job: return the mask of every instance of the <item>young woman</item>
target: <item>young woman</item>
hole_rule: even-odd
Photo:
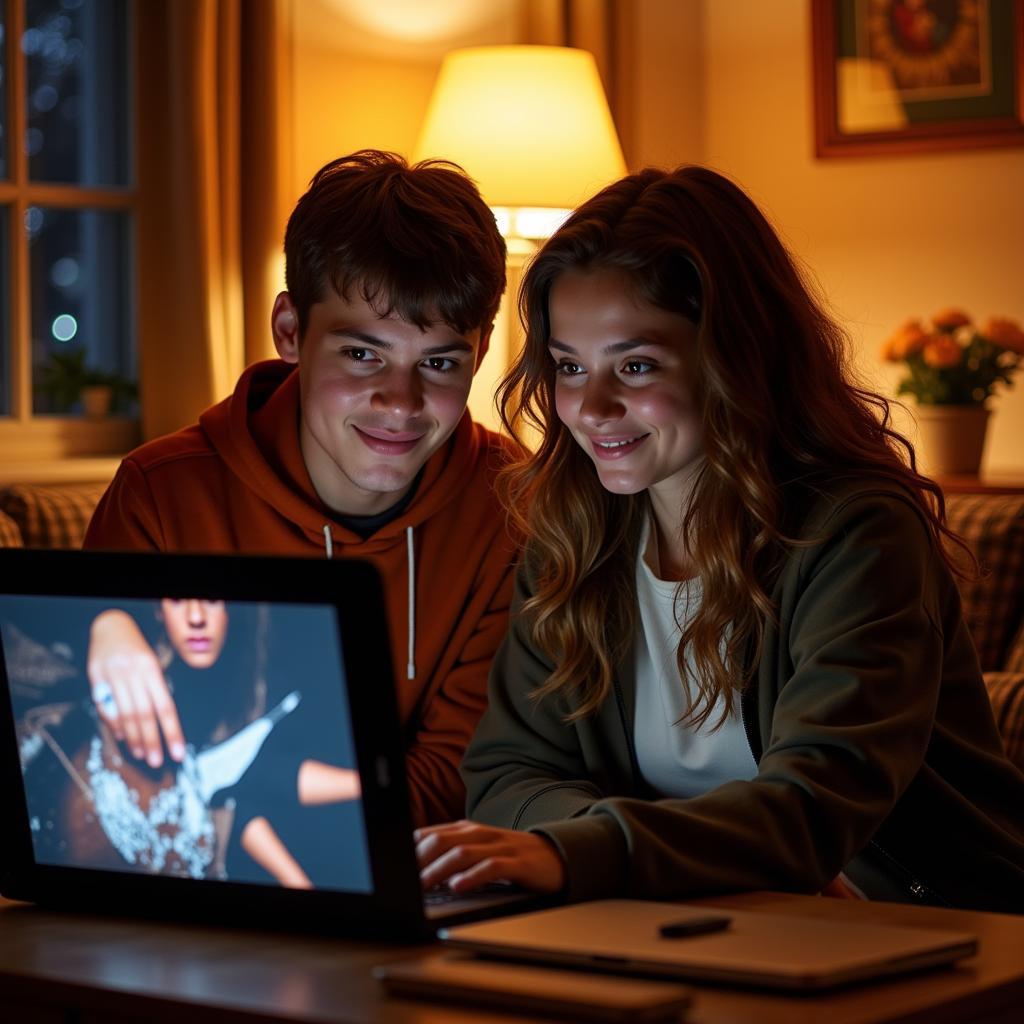
[[[464,890],[500,878],[574,899],[614,895],[667,899],[760,888],[815,892],[832,885],[870,897],[1024,912],[1024,778],[1004,757],[953,578],[963,551],[944,526],[941,490],[915,471],[912,448],[890,428],[886,400],[853,384],[844,364],[844,335],[822,310],[765,217],[740,189],[711,170],[687,166],[672,173],[650,170],[620,180],[583,205],[539,252],[525,278],[521,301],[528,339],[499,394],[504,422],[515,434],[526,424],[541,431],[539,448],[506,476],[511,513],[527,536],[512,627],[492,671],[489,707],[463,762],[471,819],[416,833],[423,882]]]

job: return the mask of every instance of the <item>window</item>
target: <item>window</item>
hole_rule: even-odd
[[[0,451],[4,460],[122,452],[136,440],[138,416],[134,253],[137,209],[134,163],[133,54],[133,0],[0,0]]]

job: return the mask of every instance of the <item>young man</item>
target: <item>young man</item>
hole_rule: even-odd
[[[507,453],[505,442],[471,420],[465,408],[474,372],[484,356],[505,281],[505,247],[490,212],[470,180],[452,165],[430,161],[410,167],[396,155],[364,150],[332,162],[319,171],[291,215],[285,237],[287,291],[278,295],[270,318],[279,359],[255,364],[243,373],[232,396],[206,411],[194,425],[145,445],[126,456],[91,520],[86,547],[364,557],[376,564],[384,580],[399,706],[408,734],[408,769],[417,825],[463,815],[464,793],[457,767],[484,704],[489,663],[506,629],[515,549],[491,483]],[[111,609],[94,622],[88,662],[93,697],[99,713],[134,755],[158,767],[166,755],[180,761],[187,738],[153,652],[128,614]]]

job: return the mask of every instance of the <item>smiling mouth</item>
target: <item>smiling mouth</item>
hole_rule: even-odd
[[[392,432],[368,428],[354,427],[355,432],[367,447],[378,454],[394,456],[406,454],[415,448],[425,435],[425,432]]]
[[[610,449],[619,448],[635,442],[640,439],[640,436],[628,439],[606,442],[597,441],[596,444],[605,449]]]
[[[597,458],[610,459],[623,457],[636,449],[650,434],[646,434],[624,437],[625,436],[603,438],[591,437],[591,442]]]

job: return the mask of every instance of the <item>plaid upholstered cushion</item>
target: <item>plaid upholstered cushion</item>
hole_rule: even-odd
[[[1020,768],[1024,771],[1024,673],[1006,672],[985,673],[985,679],[996,720],[1008,757]]]
[[[30,547],[76,548],[81,546],[86,528],[94,510],[107,485],[103,483],[77,483],[57,485],[16,484],[5,488],[0,494],[0,510],[13,520],[19,528],[24,545]]]
[[[1012,641],[1005,661],[1004,668],[1006,672],[1024,673],[1024,621],[1022,621],[1019,629],[1013,641]]]
[[[19,547],[23,546],[20,531],[16,522],[4,513],[0,511],[0,547]]]
[[[1016,635],[1010,642],[1010,648],[1007,652],[1007,658],[1001,670],[1005,672],[1024,672],[1024,617],[1022,617],[1021,626]]]
[[[975,642],[983,671],[1004,669],[1006,656],[1024,613],[1024,495],[953,494],[947,498],[947,518],[949,527],[966,541],[977,557],[982,570],[979,578],[960,582],[964,614]]]

